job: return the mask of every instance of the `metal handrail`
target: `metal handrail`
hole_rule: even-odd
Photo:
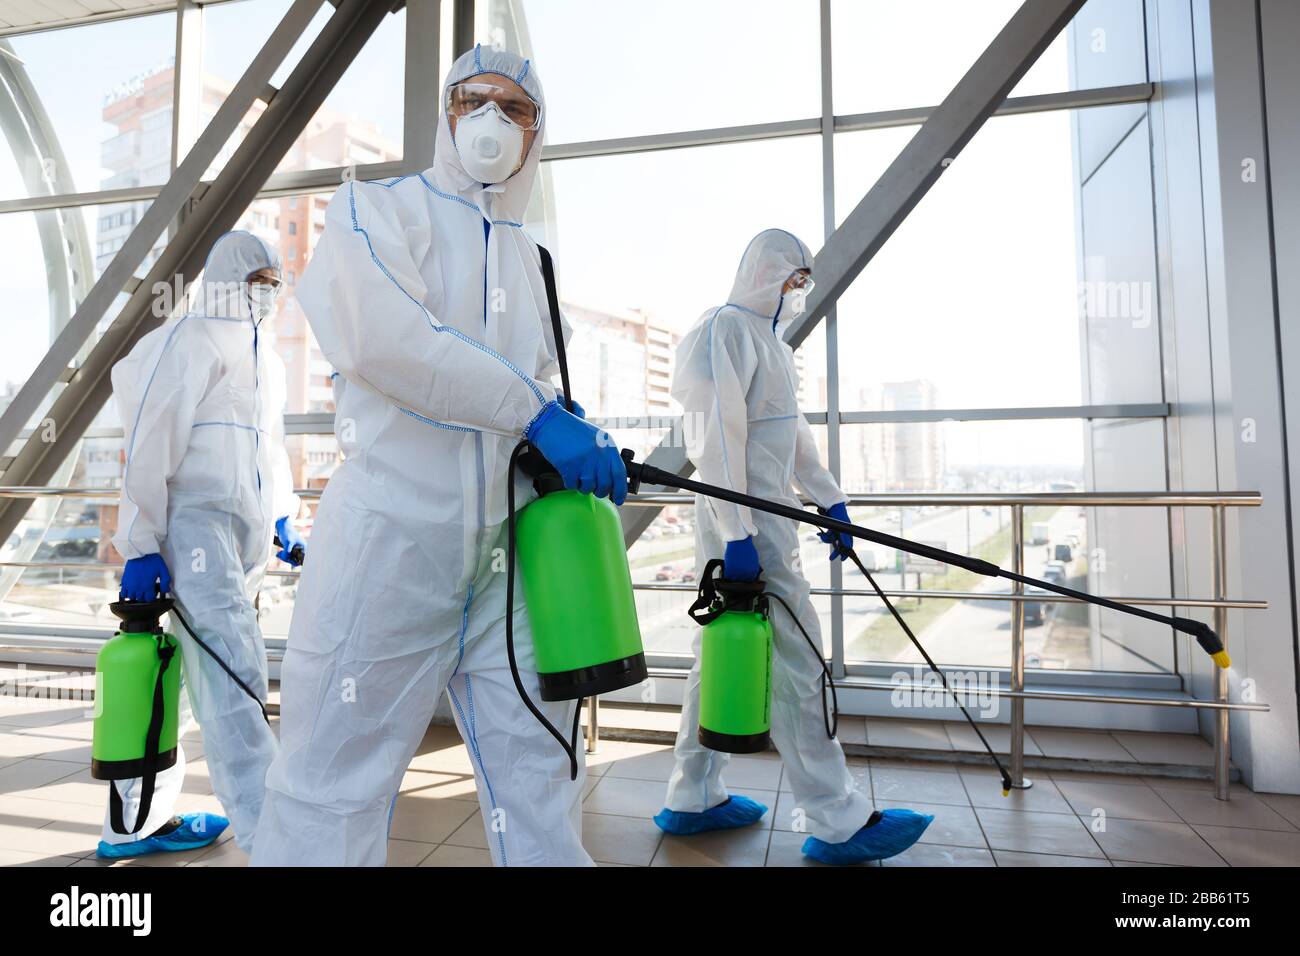
[[[981,493],[847,493],[849,507],[877,505],[891,507],[992,507],[1066,505],[1094,507],[1210,507],[1218,505],[1230,507],[1259,507],[1263,497],[1257,492],[1050,492],[1044,493],[995,494]],[[120,489],[112,488],[43,486],[0,486],[0,497],[115,499],[120,497]],[[640,493],[627,496],[625,505],[643,506],[694,505],[696,496],[683,493]],[[324,489],[317,488],[294,489],[299,498],[318,499]],[[815,505],[811,500],[801,499],[806,506]]]
[[[882,589],[889,598],[940,599],[1051,604],[1059,603],[1082,604],[1090,603],[1081,599],[1049,592],[1030,592],[1022,594],[993,591],[956,591],[921,589]],[[1268,602],[1255,599],[1171,598],[1102,596],[1117,603],[1136,606],[1250,609],[1268,609]],[[877,597],[875,590],[850,588],[828,588],[812,587],[810,593],[820,596]],[[678,592],[696,594],[699,588],[689,584],[676,585],[646,582],[632,584],[633,590]]]
[[[903,506],[932,507],[994,507],[1047,505],[1105,507],[1210,507],[1218,505],[1233,507],[1259,507],[1263,497],[1257,492],[1045,492],[1000,494],[978,493],[846,493],[848,507],[876,505],[895,507]],[[627,496],[626,505],[649,506],[687,505],[695,502],[695,495],[673,492],[643,493]],[[800,499],[807,507],[816,504],[808,499]]]
[[[1210,507],[1213,512],[1212,576],[1215,594],[1213,598],[1160,599],[1116,598],[1122,604],[1212,608],[1216,633],[1227,648],[1227,612],[1230,608],[1267,609],[1267,602],[1228,598],[1225,593],[1227,577],[1226,516],[1228,507],[1259,507],[1263,497],[1257,492],[1052,492],[1008,494],[958,493],[926,494],[849,494],[849,506],[982,507],[1011,507],[1013,571],[1023,573],[1025,508],[1039,506],[1118,507]],[[1003,694],[1011,698],[1011,778],[1016,789],[1033,786],[1024,776],[1025,699],[1077,699],[1025,690],[1024,604],[1029,601],[1041,603],[1077,603],[1077,599],[1026,594],[1022,584],[1016,581],[1007,595],[996,592],[886,591],[887,595],[1009,601],[1012,607],[1010,689]],[[1227,671],[1216,669],[1214,702],[1188,701],[1183,706],[1202,706],[1215,711],[1214,752],[1216,798],[1229,800],[1229,711],[1267,709],[1267,705],[1232,705],[1228,700]],[[0,497],[113,499],[119,497],[118,489],[24,486],[0,486]],[[696,497],[679,493],[645,493],[628,496],[626,503],[635,506],[692,505]],[[1136,699],[1084,694],[1076,698],[1093,702],[1164,705],[1157,699]],[[598,737],[594,707],[589,711],[588,748],[594,747]],[[692,590],[684,586],[658,586],[644,583],[633,587],[640,590]],[[871,592],[817,589],[813,593],[870,596]],[[303,489],[297,492],[301,498],[319,498],[321,489]],[[51,563],[0,563],[4,566],[47,566]],[[271,572],[274,576],[292,576],[298,572]],[[80,569],[94,569],[90,564],[74,566]]]
[[[1011,592],[954,591],[926,589],[884,589],[885,596],[894,598],[967,600],[1009,603],[1013,602],[1051,604],[1057,603],[1084,604],[1089,603],[1070,596],[1034,592],[1019,595]],[[1113,597],[1107,596],[1108,601],[1137,606],[1248,609],[1268,609],[1267,601],[1248,599]],[[24,562],[0,561],[0,568],[47,569],[86,571],[120,572],[124,564],[105,562],[32,561]],[[695,594],[699,590],[693,585],[644,582],[632,584],[633,591],[673,592]],[[827,588],[813,587],[811,593],[818,596],[877,597],[875,590],[848,588]],[[300,576],[300,571],[267,570],[266,575],[293,578]]]
[[[116,573],[120,573],[124,565],[120,563],[100,562],[78,562],[38,561],[18,562],[0,561],[0,568],[48,569],[86,571],[102,571]],[[285,577],[298,577],[299,571],[266,570],[265,575]]]
[[[1046,506],[1106,507],[1209,507],[1213,513],[1212,573],[1215,597],[1211,599],[1158,599],[1159,606],[1212,608],[1216,632],[1227,648],[1227,612],[1228,608],[1267,609],[1267,602],[1229,599],[1225,595],[1227,577],[1226,516],[1228,507],[1260,507],[1263,497],[1257,492],[1050,492],[1010,494],[849,494],[848,506],[1010,507],[1012,511],[1012,571],[1023,574],[1025,507]],[[1162,701],[1087,695],[1066,696],[1025,691],[1024,603],[1056,603],[1058,599],[1025,593],[1023,583],[1014,583],[1009,594],[970,592],[963,599],[1010,601],[1012,607],[1010,689],[1002,693],[1011,698],[1011,776],[1014,788],[1025,789],[1033,784],[1024,777],[1025,699],[1079,699],[1099,703],[1171,705]],[[1230,745],[1229,718],[1231,710],[1268,710],[1268,705],[1234,705],[1229,702],[1227,671],[1216,667],[1214,701],[1186,701],[1182,704],[1215,711],[1214,752],[1215,795],[1218,800],[1229,800]],[[626,503],[638,506],[690,505],[696,496],[671,492],[631,495]],[[913,592],[918,597],[958,596],[942,592]],[[1149,602],[1134,598],[1116,598],[1122,604],[1143,604]],[[846,590],[814,589],[814,593],[850,594]],[[642,585],[638,589],[653,590],[657,587]],[[879,685],[878,689],[892,689],[892,685]],[[892,597],[899,592],[885,592]]]

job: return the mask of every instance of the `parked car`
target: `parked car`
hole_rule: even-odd
[[[658,582],[670,581],[674,579],[676,573],[674,568],[670,565],[663,565],[656,574],[655,579]]]
[[[680,581],[683,583],[693,583],[697,580],[694,571],[686,571],[682,573]]]

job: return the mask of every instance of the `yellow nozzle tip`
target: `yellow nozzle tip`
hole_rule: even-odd
[[[1004,798],[1009,797],[1010,791],[1011,790],[1005,789],[1001,790],[1001,794]]]
[[[1220,668],[1227,669],[1231,667],[1231,659],[1226,651],[1221,651],[1212,655],[1212,659]]]

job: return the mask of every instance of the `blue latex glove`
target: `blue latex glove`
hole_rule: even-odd
[[[525,436],[558,471],[566,487],[608,498],[616,505],[623,504],[627,491],[627,473],[617,445],[607,433],[577,416],[566,411],[555,401],[546,406],[525,432]]]
[[[849,534],[823,530],[817,534],[821,540],[832,546],[830,560],[843,560],[844,556],[835,545],[838,545],[847,550],[852,550],[854,538]],[[834,505],[824,513],[829,517],[848,523],[850,519],[846,505],[842,502]]]
[[[564,393],[560,392],[557,395],[557,402],[561,407],[571,411],[571,413],[582,419],[586,419],[585,409],[577,402],[573,400],[571,410],[566,404],[566,399]]]
[[[171,590],[171,579],[169,570],[160,554],[155,553],[128,560],[123,571],[119,594],[121,598],[133,601],[154,601],[161,594],[168,594]]]
[[[726,580],[744,582],[757,580],[761,572],[759,557],[752,536],[740,540],[728,542],[725,549],[723,575]]]
[[[293,525],[287,515],[278,519],[275,524],[275,532],[281,543],[281,550],[277,552],[276,557],[294,567],[301,566],[302,562],[301,558],[305,556],[307,548],[307,543]],[[295,546],[302,549],[296,558],[293,553]]]

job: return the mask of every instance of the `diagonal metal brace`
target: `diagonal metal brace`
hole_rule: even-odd
[[[7,449],[31,420],[63,371],[68,367],[120,293],[126,289],[135,272],[173,219],[182,213],[200,181],[312,19],[322,0],[296,0],[184,159],[144,213],[122,247],[74,313],[0,419],[0,450]]]
[[[47,442],[48,429],[37,429],[5,471],[5,480],[14,484],[44,484],[49,479],[111,395],[110,369],[146,334],[160,324],[166,313],[155,307],[155,289],[174,288],[179,279],[187,288],[203,267],[206,255],[216,239],[233,227],[372,34],[393,7],[393,0],[344,0],[305,53],[270,104],[151,269],[48,412],[55,437]],[[30,505],[32,500],[12,499],[0,503],[0,541],[8,538]]]

